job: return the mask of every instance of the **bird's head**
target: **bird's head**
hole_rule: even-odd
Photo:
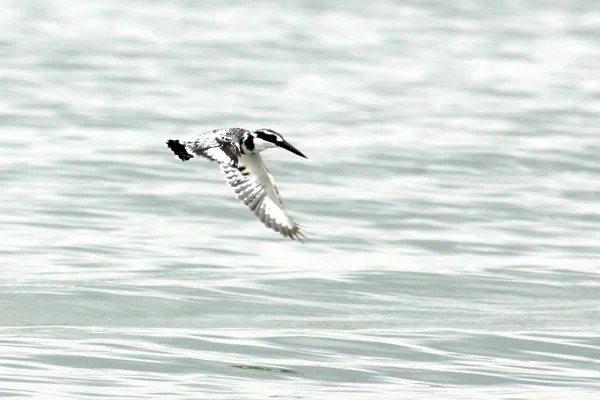
[[[270,129],[260,129],[254,131],[250,133],[252,139],[253,151],[258,153],[269,148],[276,147],[280,147],[302,157],[307,158],[305,155],[292,145],[285,140],[282,135],[277,132]]]

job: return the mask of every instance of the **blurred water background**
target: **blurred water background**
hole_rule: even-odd
[[[0,397],[52,399],[440,399],[597,399],[600,392],[600,45],[600,5],[592,0],[317,2],[146,0],[67,1],[1,0],[0,23]],[[283,239],[260,224],[233,196],[216,166],[201,159],[182,164],[164,146],[165,139],[190,137],[210,128],[235,127],[276,129],[309,157],[308,161],[281,150],[263,153],[292,217],[307,228],[309,240],[305,245]]]

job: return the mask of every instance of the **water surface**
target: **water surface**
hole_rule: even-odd
[[[455,5],[420,1],[371,3],[170,1],[26,2],[6,0],[0,15],[0,266],[0,396],[17,398],[220,399],[396,399],[400,398],[511,399],[596,398],[600,387],[600,234],[600,161],[599,118],[600,10],[593,1],[467,2]],[[207,129],[233,126],[276,129],[310,159],[271,149],[264,156],[292,217],[305,226],[310,240],[303,245],[281,238],[261,225],[232,195],[215,165],[198,159],[182,164],[163,146],[166,139],[191,137]]]

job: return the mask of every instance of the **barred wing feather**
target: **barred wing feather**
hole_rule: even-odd
[[[245,154],[240,156],[238,167],[222,163],[221,168],[224,173],[227,184],[232,187],[238,199],[242,201],[266,226],[294,240],[303,240],[304,234],[300,231],[300,227],[287,215],[275,184],[259,154]]]
[[[240,155],[240,151],[238,147],[229,140],[224,140],[216,139],[213,143],[209,143],[199,140],[191,142],[187,142],[185,145],[186,149],[191,153],[197,155],[202,156],[218,163],[230,165],[237,165]]]

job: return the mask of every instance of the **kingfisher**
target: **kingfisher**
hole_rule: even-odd
[[[169,140],[165,143],[177,157],[183,161],[199,156],[219,164],[221,170],[224,174],[226,182],[233,190],[236,196],[240,200],[260,219],[263,224],[290,239],[302,241],[305,237],[298,224],[290,218],[284,208],[282,200],[272,177],[259,154],[269,148],[280,147],[302,157],[307,158],[303,153],[284,139],[280,133],[270,129],[260,129],[252,131],[241,128],[232,128],[228,129],[216,129],[204,132],[194,141]]]

